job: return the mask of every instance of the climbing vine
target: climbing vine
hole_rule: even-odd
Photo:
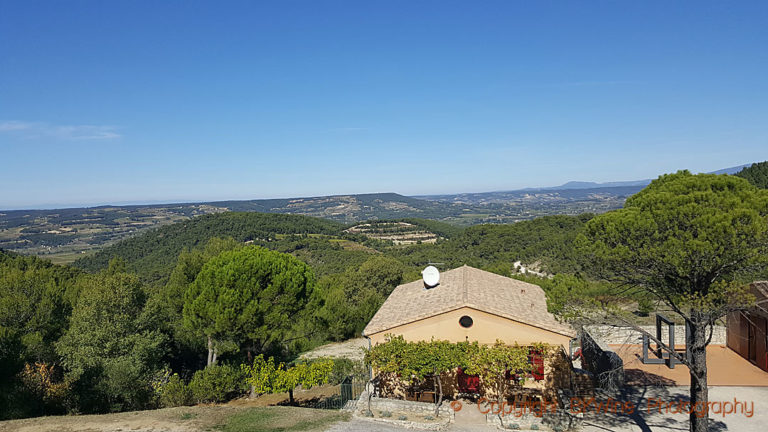
[[[386,342],[374,346],[366,352],[365,362],[380,373],[394,373],[406,382],[418,383],[429,377],[433,377],[438,388],[435,412],[437,416],[443,396],[441,375],[451,372],[460,367],[469,374],[478,375],[483,383],[501,400],[512,385],[522,385],[527,374],[532,371],[532,353],[544,354],[549,348],[547,344],[538,343],[531,347],[515,345],[511,346],[499,341],[492,345],[482,345],[475,342],[463,342],[455,343],[439,340],[408,342],[401,336],[388,335]],[[517,380],[510,380],[510,376],[521,377]]]
[[[273,357],[265,359],[263,355],[257,355],[251,365],[242,364],[241,368],[246,376],[246,382],[252,386],[252,394],[258,394],[288,392],[290,405],[294,404],[293,390],[300,386],[305,389],[327,383],[333,368],[333,360],[319,360],[309,363],[299,363],[289,368],[283,363],[276,363]]]

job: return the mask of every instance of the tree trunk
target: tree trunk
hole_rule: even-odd
[[[697,416],[695,412],[708,408],[707,366],[706,364],[707,326],[703,321],[697,319],[690,321],[690,340],[686,341],[690,357],[689,362],[691,363],[690,374],[691,385],[690,386],[690,400],[692,409],[689,416],[691,432],[708,432],[708,414],[702,417]],[[698,315],[694,312],[693,316]]]
[[[211,366],[213,359],[213,342],[211,336],[208,336],[207,339],[208,356],[207,359],[207,366]]]
[[[289,396],[289,405],[293,406],[295,403],[294,397],[293,388],[292,388],[288,390]]]
[[[215,347],[213,348],[212,363],[210,363],[215,365],[217,361],[217,348]]]
[[[436,373],[436,378],[438,389],[438,398],[436,402],[435,411],[435,417],[436,419],[439,415],[439,409],[441,405],[443,397],[443,390],[440,375]]]
[[[507,388],[506,382],[507,382],[506,376],[506,372],[502,374],[501,379],[497,387],[498,395],[499,413],[497,414],[502,428],[507,427],[504,423],[504,404],[506,401],[505,397]]]

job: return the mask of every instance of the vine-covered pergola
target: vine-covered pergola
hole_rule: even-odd
[[[435,401],[435,415],[439,415],[439,408],[443,399],[443,383],[441,376],[451,373],[460,367],[464,373],[478,376],[481,383],[502,402],[512,387],[517,386],[522,387],[529,373],[534,372],[538,375],[540,366],[534,364],[533,357],[537,355],[540,360],[554,348],[543,343],[530,346],[508,345],[498,340],[494,345],[485,345],[474,342],[453,342],[438,340],[410,342],[399,336],[388,335],[386,342],[374,346],[365,354],[365,362],[378,374],[394,374],[405,383],[419,383],[428,378],[432,378],[437,388],[437,397]]]

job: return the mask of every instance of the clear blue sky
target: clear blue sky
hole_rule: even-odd
[[[607,181],[643,179],[684,168],[706,171],[768,159],[768,1],[711,2],[451,1],[147,1],[0,1],[0,208],[131,202],[267,198],[390,191],[417,194],[499,190],[556,185],[570,180]]]

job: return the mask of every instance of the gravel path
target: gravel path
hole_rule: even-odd
[[[399,432],[408,431],[412,432],[416,429],[411,429],[354,418],[347,422],[342,422],[334,424],[331,428],[327,429],[326,432],[359,432],[363,431],[384,432]],[[444,431],[453,432],[484,432],[499,431],[496,427],[488,425],[460,425],[452,424]]]
[[[588,415],[580,432],[683,432],[688,430],[688,414],[659,413],[647,410],[649,401],[654,399],[667,402],[687,400],[688,387],[654,387],[642,388],[629,388],[626,394],[620,398],[625,401],[640,402],[640,406],[633,415],[627,416],[607,414]],[[725,406],[725,402],[748,402],[751,408],[747,411],[724,415],[720,412],[710,413],[710,431],[762,432],[768,430],[768,387],[739,387],[717,386],[709,388],[709,400]],[[348,422],[335,423],[327,432],[347,432],[370,431],[383,432],[414,431],[410,429],[353,418]],[[466,424],[453,424],[446,430],[450,432],[480,432],[499,431],[496,427],[488,425]]]

